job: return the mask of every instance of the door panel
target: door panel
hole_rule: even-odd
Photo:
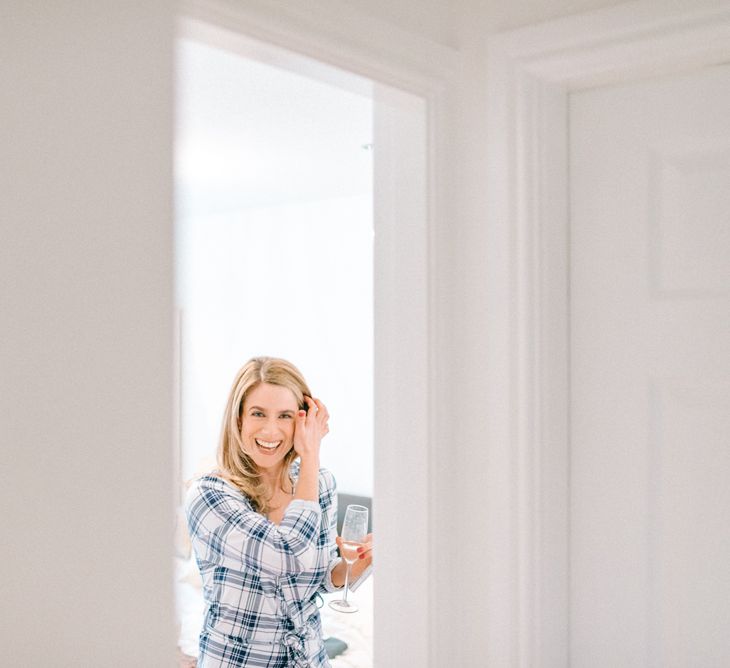
[[[652,81],[582,92],[570,95],[570,331],[571,347],[570,568],[570,665],[591,668],[730,666],[730,454],[730,68],[724,66]]]

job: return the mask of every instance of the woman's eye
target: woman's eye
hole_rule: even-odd
[[[283,414],[279,417],[286,419],[290,419],[293,417],[289,414]]]
[[[251,415],[254,417],[263,417],[263,413],[262,413],[258,411],[254,411]]]

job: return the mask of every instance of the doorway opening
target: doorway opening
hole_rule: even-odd
[[[373,268],[372,97],[359,81],[347,88],[196,40],[182,38],[177,46],[176,201],[176,293],[179,340],[179,483],[183,495],[188,481],[215,468],[215,457],[224,405],[233,378],[246,359],[264,355],[292,360],[331,413],[330,432],[322,444],[321,465],[335,473],[339,494],[373,500]],[[203,616],[202,584],[187,537],[181,532],[176,554],[178,643],[183,661],[195,658]],[[372,589],[366,581],[357,594],[360,613],[344,616],[322,606],[323,635],[346,642],[349,666],[372,666]]]
[[[393,446],[403,441],[402,434],[425,443],[426,386],[417,379],[427,373],[426,332],[426,109],[424,100],[305,57],[222,30],[192,23],[179,39],[176,141],[176,296],[178,311],[178,425],[176,476],[181,502],[187,481],[213,467],[225,397],[237,369],[253,355],[278,355],[294,362],[329,408],[331,431],[323,443],[322,465],[334,472],[340,494],[372,500],[377,489],[373,521],[384,554],[379,598],[396,597],[400,578],[387,563],[418,544],[423,556],[413,559],[411,584],[426,580],[427,519],[427,458],[416,464]],[[196,565],[187,538],[184,518],[180,512],[176,551],[176,585],[180,659],[195,657],[204,608]],[[348,625],[340,614],[323,615],[324,634],[344,640],[349,646],[337,665],[359,668],[374,665],[374,577],[355,594],[361,610]],[[400,385],[412,383],[408,421],[393,399]],[[414,509],[414,519],[404,532],[389,508]],[[420,604],[408,625],[425,628],[426,612]],[[410,378],[392,374],[400,366],[413,368]],[[393,628],[386,612],[379,623]]]

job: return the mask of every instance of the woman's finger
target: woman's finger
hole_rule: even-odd
[[[303,446],[303,440],[305,440],[306,428],[306,414],[303,410],[297,411],[297,414],[294,423],[294,428],[293,443],[295,451],[299,454],[301,454],[301,449]]]
[[[326,420],[330,417],[327,409],[323,402],[317,398],[313,398],[318,410],[318,416]]]
[[[373,550],[372,534],[368,534],[361,544],[358,548],[357,551],[359,555],[368,555]]]
[[[313,418],[318,417],[319,409],[317,405],[311,397],[305,395],[304,398],[307,405],[307,418]]]

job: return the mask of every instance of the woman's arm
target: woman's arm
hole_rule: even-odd
[[[274,524],[255,511],[220,479],[209,477],[204,477],[192,485],[187,495],[185,504],[189,530],[196,553],[200,559],[209,563],[239,571],[248,570],[269,575],[274,577],[291,573],[297,573],[313,567],[316,562],[316,546],[320,531],[321,511],[318,502],[305,499],[295,499],[291,501],[279,525]]]

